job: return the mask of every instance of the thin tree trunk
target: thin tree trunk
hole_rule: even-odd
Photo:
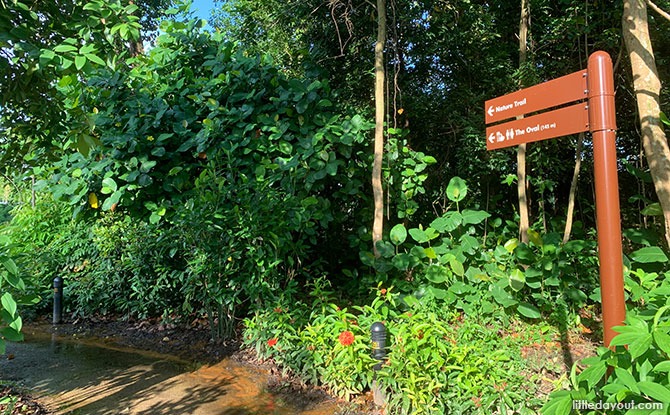
[[[136,41],[130,40],[128,44],[130,56],[134,57],[138,56],[144,53],[144,47],[143,43],[142,34],[140,30],[139,37]],[[141,11],[142,10],[138,9],[135,14],[139,19],[141,16]],[[130,0],[128,4],[135,4],[134,0]]]
[[[660,119],[660,91],[661,85],[656,67],[655,60],[648,29],[647,6],[644,0],[625,0],[623,17],[622,21],[624,40],[628,51],[632,69],[636,97],[640,121],[643,146],[656,192],[664,213],[666,242],[670,247],[670,151]]]
[[[576,158],[570,190],[567,211],[565,229],[564,227],[563,243],[567,243],[570,238],[573,221],[574,209],[576,192],[581,165],[583,147],[584,133],[580,133],[578,137],[576,152]]]
[[[374,201],[374,216],[372,234],[373,249],[376,257],[380,255],[377,250],[377,242],[382,240],[384,212],[384,199],[382,183],[382,171],[384,140],[384,119],[385,113],[384,90],[385,73],[384,64],[384,47],[386,40],[386,4],[385,0],[377,0],[378,26],[378,32],[377,41],[375,47],[375,122],[374,155],[372,174],[372,182]]]
[[[528,243],[529,216],[529,212],[527,192],[526,163],[526,143],[518,145],[517,154],[517,183],[520,223],[519,235],[522,242]],[[521,0],[521,14],[519,28],[519,66],[523,67],[527,59],[527,41],[529,21],[529,6],[526,0]]]

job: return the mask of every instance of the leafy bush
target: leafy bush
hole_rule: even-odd
[[[630,315],[626,318],[626,325],[614,328],[620,334],[614,337],[611,343],[615,350],[602,347],[598,350],[598,356],[582,360],[583,370],[577,374],[578,365],[574,366],[570,377],[572,390],[564,390],[552,393],[550,401],[541,409],[544,415],[567,415],[572,413],[573,402],[605,403],[609,406],[581,410],[585,414],[632,414],[639,413],[665,415],[670,404],[670,359],[670,319],[665,315],[670,305],[660,308],[652,319],[646,321],[641,318]],[[649,407],[639,406],[637,411],[631,406],[653,404],[662,404],[654,410]]]
[[[87,134],[97,145],[83,148],[81,152],[64,156],[41,184],[48,185],[58,199],[66,200],[81,209],[86,206],[108,210],[122,208],[156,222],[187,201],[204,166],[213,159],[224,175],[232,173],[243,180],[264,183],[302,200],[310,196],[314,207],[310,210],[323,213],[317,220],[324,224],[334,220],[331,212],[341,206],[330,202],[363,193],[362,167],[369,157],[364,153],[365,131],[372,126],[359,115],[343,116],[337,113],[327,82],[317,79],[287,79],[267,58],[251,57],[224,40],[224,35],[200,31],[196,20],[187,24],[165,21],[156,45],[147,56],[138,57],[127,71],[102,72],[84,88],[72,79],[63,79],[61,87],[73,109],[87,114],[95,128]]]
[[[662,267],[667,265],[669,259],[659,247],[644,247],[631,253],[625,261],[628,265],[624,278],[624,285],[630,305],[624,325],[613,329],[620,334],[613,338],[610,349],[601,346],[597,356],[585,359],[573,366],[570,378],[570,390],[555,391],[543,409],[544,415],[563,415],[572,413],[573,402],[600,403],[608,404],[607,408],[584,409],[579,413],[590,414],[666,414],[670,404],[670,320],[667,313],[670,308],[670,272],[662,272]],[[661,409],[632,409],[633,404],[663,404]],[[661,272],[649,272],[650,267]]]
[[[284,288],[288,276],[294,276],[298,273],[300,260],[308,256],[309,244],[295,235],[313,231],[314,223],[308,220],[312,215],[312,198],[301,200],[263,183],[248,181],[231,174],[223,175],[212,161],[196,182],[196,191],[191,201],[177,211],[175,231],[183,242],[184,257],[187,262],[187,278],[184,282],[183,292],[187,303],[202,304],[207,310],[215,337],[229,337],[233,335],[237,319],[245,308],[263,306],[265,298],[273,298],[272,293]],[[215,317],[219,320],[214,324]]]
[[[391,228],[388,241],[382,241],[377,245],[382,258],[375,258],[369,251],[361,254],[362,261],[383,275],[387,274],[403,293],[407,294],[405,301],[409,303],[418,302],[437,311],[447,306],[471,314],[488,315],[516,312],[526,318],[537,319],[544,312],[550,314],[557,310],[557,304],[575,312],[587,303],[587,293],[592,293],[597,285],[597,266],[594,242],[577,240],[563,244],[557,234],[540,235],[530,230],[531,240],[529,244],[520,243],[516,238],[505,240],[496,237],[495,230],[500,224],[501,220],[489,220],[490,215],[486,211],[459,208],[467,194],[467,186],[463,180],[457,177],[451,180],[445,195],[456,207],[435,219],[426,227],[420,226],[408,229],[403,223]],[[489,222],[494,231],[482,232],[482,225]]]
[[[27,298],[22,295],[26,287],[24,282],[19,275],[19,270],[16,264],[9,255],[9,250],[10,240],[5,236],[0,234],[0,355],[5,354],[6,341],[19,341],[23,340],[23,336],[21,332],[22,326],[22,319],[18,312],[18,305],[22,304],[33,303],[32,299]]]
[[[79,244],[88,244],[89,248],[82,257],[72,256],[73,262],[69,264],[70,273],[64,278],[75,314],[89,315],[97,313],[111,313],[137,317],[168,315],[180,309],[184,301],[184,297],[181,291],[184,281],[185,267],[179,248],[179,241],[166,226],[148,224],[122,215],[106,215],[91,223],[79,222],[78,226],[90,229],[85,235],[74,234],[68,242],[73,247]]]
[[[35,208],[24,206],[14,211],[14,217],[7,229],[14,239],[12,250],[25,275],[29,276],[26,287],[28,293],[50,298],[52,282],[57,275],[63,278],[66,298],[65,303],[75,315],[89,315],[97,313],[116,313],[142,317],[171,311],[180,308],[184,300],[180,290],[184,265],[175,246],[179,241],[158,225],[147,224],[119,214],[109,214],[96,218],[72,219],[72,207],[60,202],[55,202],[45,198],[38,201]]]
[[[334,394],[346,398],[361,394],[370,387],[375,377],[388,397],[388,414],[440,413],[488,414],[493,412],[529,414],[541,404],[535,396],[536,385],[522,373],[525,366],[520,354],[522,340],[510,336],[500,340],[499,326],[482,324],[453,312],[450,320],[418,306],[407,309],[400,301],[400,295],[384,288],[375,289],[377,295],[368,306],[337,307],[325,280],[316,280],[310,293],[311,304],[289,300],[290,294],[279,299],[274,308],[260,311],[245,321],[244,343],[255,349],[260,356],[274,359],[286,372],[293,373],[310,382],[324,385]],[[371,357],[370,328],[375,321],[385,322],[388,332],[387,361],[375,375],[373,367],[377,362]]]
[[[72,220],[72,210],[70,206],[54,202],[48,197],[38,197],[34,208],[26,204],[18,206],[12,211],[13,218],[5,229],[6,233],[11,236],[13,242],[10,252],[18,263],[27,284],[26,290],[30,293],[45,297],[49,295],[53,278],[62,273],[61,267],[67,261],[67,256],[62,245],[65,241],[60,238],[66,237],[70,238],[74,228]]]

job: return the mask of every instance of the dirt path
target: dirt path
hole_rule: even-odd
[[[26,342],[8,345],[7,355],[12,358],[0,360],[0,379],[13,381],[34,391],[33,395],[56,414],[105,415],[131,414],[136,415],[183,414],[202,415],[227,415],[278,414],[325,415],[336,414],[340,409],[335,401],[318,402],[315,407],[297,407],[285,397],[273,394],[266,390],[269,377],[266,371],[226,358],[217,363],[198,367],[194,363],[168,355],[117,346],[98,340],[84,340],[48,333],[42,328],[25,328]]]

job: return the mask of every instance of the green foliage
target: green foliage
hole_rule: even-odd
[[[176,226],[175,231],[183,241],[184,257],[187,262],[188,278],[185,282],[184,292],[188,303],[204,304],[210,317],[218,314],[218,324],[228,322],[228,326],[219,328],[216,336],[231,337],[234,333],[234,323],[242,308],[254,303],[258,306],[274,292],[281,289],[286,275],[295,275],[300,271],[299,261],[309,256],[309,238],[313,237],[318,222],[310,220],[319,202],[314,196],[301,200],[272,187],[268,183],[236,177],[237,172],[227,167],[219,169],[212,161],[197,180],[194,197],[178,211],[174,220]],[[305,239],[296,238],[297,233],[304,235]]]
[[[399,296],[390,289],[379,288],[375,297],[369,305],[342,308],[337,306],[326,282],[322,280],[315,280],[309,297],[310,303],[291,301],[292,290],[278,299],[274,308],[257,311],[253,317],[245,320],[245,344],[254,348],[261,357],[274,359],[287,372],[298,374],[304,380],[325,386],[334,394],[346,398],[361,394],[370,386],[375,378],[389,398],[387,409],[389,414],[442,413],[486,414],[496,411],[529,414],[539,406],[539,400],[534,397],[536,385],[519,374],[525,366],[520,355],[521,340],[511,337],[501,340],[498,334],[499,327],[486,326],[457,314],[441,315],[418,307],[404,308]],[[370,327],[375,321],[383,321],[388,329],[387,358],[378,373],[372,370],[376,362],[371,358]],[[525,385],[521,387],[507,387],[507,385]],[[352,341],[350,345],[346,340],[348,335]]]
[[[499,314],[501,308],[512,315],[515,311],[528,319],[539,319],[543,313],[552,314],[560,303],[574,312],[584,306],[597,285],[597,264],[595,260],[595,246],[593,242],[576,240],[563,244],[556,233],[543,236],[531,229],[529,245],[521,243],[515,238],[504,240],[493,233],[479,236],[483,224],[489,222],[489,213],[479,210],[459,209],[459,202],[464,201],[469,189],[463,180],[457,177],[450,180],[445,197],[456,205],[456,210],[448,210],[425,227],[407,228],[402,224],[395,225],[390,232],[388,241],[381,242],[378,247],[382,258],[376,259],[371,255],[363,254],[360,259],[380,273],[388,274],[401,291],[407,294],[406,303],[417,302],[436,309],[447,307],[460,310],[469,315],[477,314],[490,315]],[[500,220],[490,220],[493,230],[500,225]]]
[[[554,392],[550,400],[543,408],[543,415],[566,415],[572,413],[572,401],[599,402],[607,403],[612,409],[602,408],[579,411],[584,414],[597,414],[604,413],[616,415],[626,413],[665,414],[670,403],[670,382],[668,378],[670,367],[668,358],[670,351],[670,321],[665,314],[670,306],[664,306],[656,312],[652,319],[631,315],[626,318],[626,325],[614,328],[619,334],[613,339],[611,344],[616,349],[599,348],[598,356],[582,360],[581,364],[585,368],[578,374],[574,367],[571,376],[572,390]],[[630,405],[642,405],[654,403],[658,406],[653,410],[649,407],[635,411]],[[620,408],[615,409],[617,404],[622,404]]]
[[[53,278],[59,276],[64,279],[66,304],[75,315],[85,315],[113,313],[139,317],[171,312],[180,308],[184,300],[179,291],[185,266],[176,248],[179,240],[161,227],[134,221],[130,218],[118,215],[107,215],[95,220],[73,221],[71,206],[39,198],[35,208],[24,206],[14,211],[14,217],[8,228],[15,241],[12,251],[28,279],[27,292],[33,296],[49,296]]]
[[[279,298],[274,308],[257,311],[253,317],[245,320],[245,344],[253,347],[260,356],[273,359],[283,367],[284,371],[299,375],[303,380],[316,384],[324,384],[333,394],[346,399],[362,393],[370,384],[370,369],[375,362],[370,355],[367,327],[351,312],[334,304],[328,280],[321,278],[313,281],[310,285],[309,306],[302,302],[293,300],[294,285]]]
[[[74,75],[75,82],[81,76],[99,66],[114,66],[126,49],[126,42],[139,39],[139,27],[136,4],[123,5],[121,1],[96,1],[34,2],[10,0],[0,3],[0,46],[4,52],[0,55],[0,127],[4,136],[0,143],[3,150],[0,164],[15,166],[18,170],[27,163],[33,165],[38,158],[43,162],[52,158],[50,151],[55,147],[52,141],[66,129],[63,101],[55,88],[62,76]]]
[[[181,292],[185,277],[185,264],[181,254],[179,241],[171,230],[163,226],[144,223],[125,216],[109,215],[94,221],[76,222],[71,236],[61,242],[62,249],[68,252],[62,257],[65,261],[61,267],[68,271],[64,278],[73,311],[77,314],[85,315],[114,313],[143,318],[158,315],[170,316],[182,307],[185,295]]]
[[[10,211],[12,210],[12,206],[9,204],[1,204],[0,202],[0,225],[1,225],[7,222],[11,219]]]
[[[58,198],[83,208],[91,192],[100,200],[103,211],[117,205],[130,210],[136,215],[148,215],[154,223],[186,200],[202,168],[211,160],[228,169],[237,171],[242,179],[267,183],[302,198],[329,189],[334,199],[361,192],[362,182],[356,175],[362,149],[356,149],[364,140],[362,133],[370,126],[360,116],[343,119],[334,112],[327,84],[318,80],[287,79],[265,59],[251,58],[224,41],[220,35],[199,32],[196,21],[185,23],[164,23],[165,32],[147,57],[138,57],[132,70],[126,73],[103,73],[92,79],[88,88],[81,91],[76,83],[63,87],[69,95],[70,105],[89,115],[92,127],[90,134],[102,143],[102,148],[93,147],[89,154],[65,155],[50,178],[51,188]],[[342,183],[337,191],[331,183]],[[317,198],[317,205],[323,206],[324,200]]]
[[[399,219],[412,218],[417,212],[420,206],[419,202],[421,197],[425,198],[426,190],[424,182],[428,179],[428,167],[436,163],[436,158],[411,149],[405,137],[409,131],[390,128],[385,151],[387,161],[384,165],[384,178],[387,184],[388,200],[392,200]],[[392,210],[391,205],[387,209]]]
[[[78,152],[67,152],[55,166],[40,170],[40,186],[53,192],[54,198],[73,206],[75,214],[94,217],[101,211],[122,212],[174,231],[186,262],[185,309],[205,308],[212,324],[217,320],[216,336],[230,336],[237,313],[278,287],[284,275],[301,274],[301,263],[318,252],[337,257],[337,252],[350,251],[347,240],[325,231],[351,226],[365,213],[364,166],[369,158],[365,150],[365,134],[371,125],[358,115],[342,116],[333,103],[333,96],[326,82],[316,79],[288,79],[265,58],[251,58],[216,34],[202,33],[196,21],[163,23],[163,33],[148,56],[137,57],[130,72],[100,72],[83,90],[75,81],[61,84],[69,109],[87,115],[89,144],[71,140],[67,146],[80,148]]]
[[[18,312],[18,306],[24,299],[20,297],[18,302],[16,298],[16,293],[22,293],[25,289],[25,284],[20,276],[18,267],[14,261],[9,255],[9,250],[10,240],[4,235],[0,234],[0,340],[0,355],[5,354],[6,341],[23,341],[23,335],[21,334],[22,324],[22,319]]]
[[[665,414],[670,404],[670,379],[667,374],[670,370],[670,318],[666,315],[670,305],[668,298],[670,291],[670,273],[645,272],[641,267],[625,273],[624,281],[630,307],[624,325],[613,329],[619,333],[611,342],[612,349],[600,348],[597,356],[585,359],[573,367],[570,381],[572,389],[556,391],[543,408],[543,414],[558,415],[571,413],[572,401],[603,402],[609,405],[628,404],[629,407],[614,408],[601,412],[602,408],[579,412],[586,414],[632,414],[636,413],[657,414]],[[630,256],[634,261],[631,266],[648,266],[655,263],[667,264],[669,258],[657,247],[645,247],[633,252]],[[651,403],[662,404],[661,408],[634,411],[629,405]]]

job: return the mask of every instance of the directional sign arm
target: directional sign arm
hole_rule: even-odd
[[[571,106],[529,117],[524,118],[486,128],[487,144],[487,149],[490,150],[513,146],[526,143],[583,132],[589,130],[588,106],[584,103],[579,103]]]
[[[484,107],[486,124],[488,124],[558,106],[587,98],[587,86],[586,71],[583,70],[505,95],[486,101]]]

